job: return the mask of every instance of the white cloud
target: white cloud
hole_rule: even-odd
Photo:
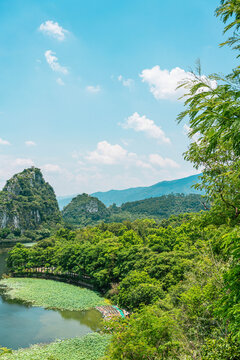
[[[36,146],[36,143],[34,141],[28,140],[29,141],[25,141],[25,145],[29,147]]]
[[[129,78],[130,79],[124,79],[122,75],[119,75],[118,77],[118,81],[122,83],[123,85],[124,86],[130,88],[132,88],[134,85],[134,80]]]
[[[55,55],[55,53],[51,50],[47,50],[45,53],[45,57],[47,62],[53,71],[62,73],[62,74],[66,75],[68,74],[68,70],[67,68],[62,66],[58,63],[58,59]]]
[[[57,81],[58,85],[63,86],[65,85],[64,81],[60,78],[57,78],[56,83]]]
[[[0,145],[10,145],[10,142],[1,138],[0,139]]]
[[[41,167],[43,170],[44,171],[48,173],[60,173],[62,170],[60,166],[55,164],[46,164]]]
[[[14,166],[29,167],[34,166],[34,163],[32,159],[26,158],[18,158],[14,160],[13,163]]]
[[[55,164],[46,164],[42,166],[42,168],[45,172],[50,173],[60,173],[62,170],[60,166]]]
[[[69,32],[62,27],[56,22],[54,23],[51,19],[40,25],[39,30],[47,35],[55,38],[60,41],[63,41],[65,38],[65,34],[66,34]]]
[[[101,89],[99,85],[94,86],[90,85],[86,87],[86,91],[90,93],[98,93],[102,90]]]
[[[169,168],[167,167],[174,168],[178,168],[181,166],[178,164],[173,160],[169,158],[164,158],[158,154],[150,154],[149,156],[149,160],[151,164],[156,165],[162,168]]]
[[[136,112],[134,114],[128,117],[125,123],[121,124],[125,129],[129,129],[129,128],[133,129],[138,132],[145,132],[149,137],[157,139],[164,143],[168,143],[172,142],[170,140],[165,134],[161,127],[156,125],[153,120],[147,118],[145,115],[141,116]]]
[[[176,89],[179,84],[186,80],[191,80],[194,78],[193,74],[182,69],[178,67],[174,68],[170,71],[166,69],[163,70],[157,65],[150,69],[144,69],[139,76],[141,77],[143,82],[146,82],[149,86],[151,92],[156,99],[170,99],[175,100],[180,97],[186,93],[186,89],[182,88]],[[214,89],[217,85],[216,81],[208,79],[205,75],[201,76],[201,80],[207,81],[209,85]]]
[[[152,169],[152,166],[148,163],[144,161],[140,160],[137,160],[136,162],[136,166],[139,167],[143,168],[144,169]]]
[[[128,153],[124,148],[117,144],[113,145],[112,145],[106,141],[102,141],[97,144],[97,149],[89,153],[86,157],[87,160],[94,163],[98,163],[110,165],[115,164],[121,161],[127,157]]]

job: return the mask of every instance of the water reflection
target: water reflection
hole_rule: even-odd
[[[93,309],[91,310],[80,311],[82,312],[76,311],[71,311],[65,310],[67,311],[59,311],[60,315],[66,320],[74,320],[79,322],[83,325],[90,327],[92,331],[98,331],[99,329],[99,325],[101,321],[102,317],[99,311]]]

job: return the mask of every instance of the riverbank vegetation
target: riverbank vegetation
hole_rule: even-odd
[[[39,306],[47,308],[62,310],[78,311],[90,309],[105,304],[104,298],[100,297],[96,292],[86,289],[56,281],[39,279],[17,278],[0,279],[0,286],[4,287],[6,296],[7,296],[13,299],[17,299],[28,302],[35,306]]]
[[[26,360],[81,360],[97,360],[101,358],[104,354],[107,346],[110,340],[110,335],[101,335],[97,333],[92,333],[94,334],[89,334],[81,338],[75,338],[64,340],[58,340],[50,344],[44,345],[35,345],[29,348],[25,349],[20,349],[8,354],[3,354],[1,357],[2,360],[13,360],[17,359]]]
[[[171,218],[159,225],[153,220],[139,220],[132,223],[128,222],[121,224],[102,224],[96,227],[71,231],[63,228],[54,237],[40,242],[31,248],[26,248],[20,244],[11,251],[8,260],[8,265],[12,270],[22,272],[24,268],[53,266],[60,272],[72,272],[89,277],[92,284],[118,305],[132,312],[130,319],[109,323],[107,331],[114,335],[110,348],[111,359],[120,359],[120,353],[124,353],[124,359],[143,359],[137,355],[144,351],[154,359],[158,357],[180,359],[185,357],[201,359],[206,348],[210,351],[227,347],[235,351],[239,328],[238,307],[238,279],[234,277],[237,268],[240,226],[234,216],[226,225],[224,217],[215,216],[214,209],[208,212]]]

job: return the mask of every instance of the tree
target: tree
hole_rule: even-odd
[[[142,305],[147,305],[152,304],[160,298],[164,298],[164,293],[161,284],[156,279],[152,278],[144,271],[131,271],[122,281],[119,288],[118,301],[121,306],[126,307],[131,310],[137,309]]]
[[[178,115],[178,122],[182,121],[185,117],[189,117],[190,130],[189,137],[196,140],[195,136],[198,136],[198,140],[191,143],[187,152],[185,152],[185,159],[192,162],[197,169],[203,169],[202,183],[198,187],[206,190],[207,194],[217,210],[222,206],[224,210],[228,209],[230,218],[237,218],[240,213],[240,161],[239,157],[240,153],[240,86],[239,67],[235,69],[226,77],[215,75],[207,77],[201,74],[201,66],[198,64],[196,71],[191,77],[179,86],[184,87],[186,91],[185,98],[185,110]],[[216,15],[221,17],[225,23],[232,17],[234,18],[232,22],[225,27],[225,32],[232,29],[234,34],[224,44],[234,45],[234,49],[240,49],[238,44],[240,37],[238,33],[240,22],[240,4],[239,0],[223,0],[220,7],[216,10]]]
[[[113,338],[106,359],[117,360],[121,359],[126,360],[139,360],[146,359],[151,360],[176,359],[181,359],[181,355],[180,342],[183,337],[181,332],[175,319],[174,314],[161,311],[157,306],[147,306],[134,315],[128,320],[120,321],[111,324],[113,328]]]
[[[227,218],[238,219],[240,212],[240,98],[240,67],[234,68],[229,75],[222,77],[215,75],[208,78],[201,75],[201,66],[198,66],[196,74],[179,86],[186,88],[185,103],[186,108],[178,117],[179,122],[188,115],[190,126],[189,138],[198,135],[198,140],[191,143],[189,148],[184,157],[193,163],[197,169],[203,167],[202,183],[197,186],[205,189],[213,205],[213,211],[221,215],[223,223]],[[229,270],[225,272],[224,277],[225,283],[224,294],[216,313],[228,322],[228,328],[232,333],[234,337],[240,338],[239,276],[240,272],[239,260],[240,252],[240,241],[237,228],[236,232],[227,236],[223,242],[229,257]],[[216,15],[220,17],[226,25],[224,31],[225,33],[231,30],[233,34],[221,45],[228,45],[235,50],[240,51],[240,0],[222,0],[221,5],[216,11]]]

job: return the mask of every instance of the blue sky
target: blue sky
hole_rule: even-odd
[[[106,190],[148,185],[164,180],[176,179],[196,173],[191,164],[185,162],[182,155],[189,143],[183,123],[178,125],[175,120],[177,115],[183,108],[183,102],[178,100],[179,92],[174,91],[178,80],[188,76],[188,71],[199,57],[205,75],[215,72],[227,73],[235,66],[233,53],[227,48],[219,48],[218,44],[222,41],[223,24],[213,14],[220,1],[210,0],[191,1],[130,0],[0,0],[0,187],[13,174],[27,167],[34,165],[41,168],[46,178],[53,186],[58,195]]]

